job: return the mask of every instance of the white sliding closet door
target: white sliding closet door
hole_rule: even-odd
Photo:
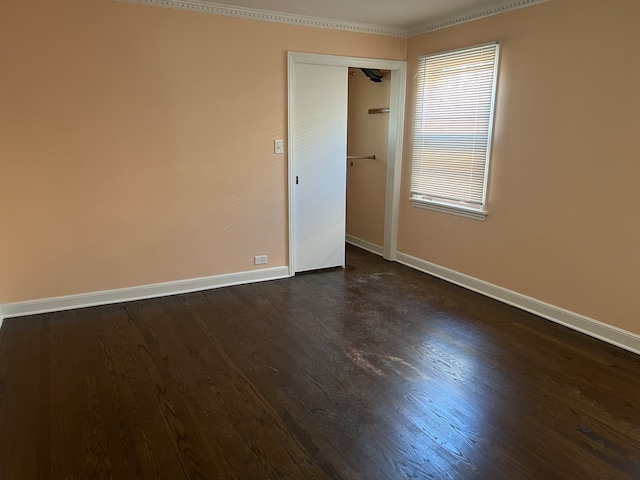
[[[293,127],[290,133],[290,153],[292,157],[293,211],[294,271],[299,272],[345,265],[346,164],[348,71],[347,67],[296,63],[291,66],[290,78],[293,82],[290,109]]]

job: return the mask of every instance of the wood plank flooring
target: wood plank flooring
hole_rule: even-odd
[[[6,320],[0,334],[0,480],[53,479],[640,479],[640,357],[547,321],[349,246],[346,268],[299,275],[294,278],[150,300]]]

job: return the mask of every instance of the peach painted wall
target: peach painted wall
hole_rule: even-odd
[[[285,25],[102,0],[33,0],[1,3],[0,8],[0,57],[3,63],[0,78],[0,271],[0,304],[251,270],[254,254],[268,254],[270,267],[287,265],[286,155],[273,155],[273,139],[286,139],[286,51],[298,51],[403,60],[406,52],[406,39]]]
[[[493,155],[488,200],[489,217],[482,222],[411,207],[408,193],[413,107],[408,101],[399,238],[400,251],[635,333],[640,333],[640,309],[637,296],[640,285],[640,224],[637,210],[640,173],[640,40],[640,3],[636,0],[555,0],[542,4],[408,39],[408,78],[414,76],[417,56],[496,40],[502,43]],[[408,99],[414,98],[414,86],[409,81]]]
[[[346,234],[381,247],[384,243],[385,200],[389,117],[388,114],[369,114],[368,109],[389,107],[390,97],[390,72],[387,72],[382,82],[376,83],[368,79],[360,69],[350,69],[349,84],[348,135],[347,147],[348,155],[361,156],[376,155],[376,160],[353,160],[353,167],[347,161],[347,209]]]

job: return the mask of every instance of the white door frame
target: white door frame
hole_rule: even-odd
[[[391,74],[388,139],[385,214],[383,258],[392,261],[396,260],[397,246],[398,219],[401,175],[406,83],[406,62],[400,61],[362,58],[294,52],[288,52],[288,219],[289,241],[289,275],[295,275],[294,254],[295,243],[293,222],[295,218],[295,201],[294,190],[295,180],[293,169],[293,160],[292,142],[294,127],[292,120],[293,90],[293,68],[296,63],[390,70]]]

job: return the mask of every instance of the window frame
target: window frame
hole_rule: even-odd
[[[500,53],[500,43],[496,41],[448,51],[439,52],[418,57],[414,106],[414,118],[412,144],[412,165],[410,175],[410,199],[412,206],[484,221],[488,214],[487,205],[487,197],[490,163],[493,144],[493,132],[496,103]],[[426,144],[422,143],[417,144],[417,124],[422,123],[423,105],[418,103],[419,98],[424,97],[428,82],[421,83],[418,77],[422,69],[427,69],[422,63],[439,56],[450,56],[459,52],[461,57],[473,50],[485,48],[489,46],[495,47],[495,55],[492,75],[491,94],[488,124],[486,149],[484,153],[485,160],[484,167],[484,176],[482,184],[482,197],[479,206],[461,201],[434,196],[430,196],[426,193],[414,193],[414,169],[415,163],[418,159],[416,153],[417,148]],[[458,143],[451,143],[460,147],[465,145]]]

